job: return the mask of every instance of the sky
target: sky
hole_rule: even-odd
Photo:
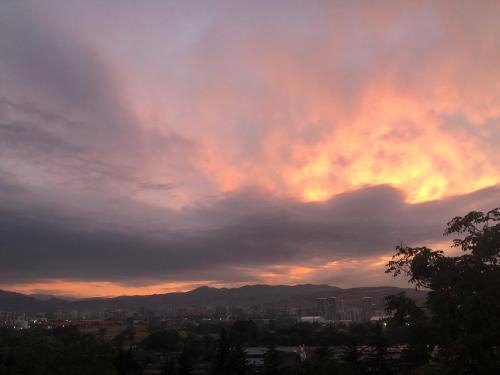
[[[384,273],[384,266],[399,244],[432,246],[453,253],[442,233],[449,219],[473,210],[488,210],[500,205],[500,2],[496,1],[150,1],[24,1],[0,1],[0,289],[83,297],[160,293],[189,290],[201,285],[233,287],[248,284],[322,283],[344,287],[407,284]]]

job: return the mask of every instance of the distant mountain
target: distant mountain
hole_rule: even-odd
[[[44,300],[37,299],[37,298],[19,293],[11,292],[0,290],[0,311],[32,312],[49,312],[59,308],[64,308],[70,302],[57,298],[51,298]]]
[[[38,293],[34,293],[27,296],[32,297],[38,300],[45,301],[52,299],[62,299],[68,301],[74,301],[81,300],[81,298],[78,298],[70,296],[61,296],[59,297],[55,295],[49,294]]]
[[[382,309],[384,297],[405,291],[408,296],[415,299],[419,304],[424,303],[426,292],[387,286],[344,289],[327,285],[319,285],[305,284],[291,286],[283,285],[249,285],[237,288],[214,288],[205,286],[186,292],[137,296],[123,296],[111,298],[94,298],[79,300],[68,300],[48,297],[43,299],[12,292],[0,291],[0,311],[51,312],[61,309],[76,310],[137,309],[143,307],[154,310],[161,307],[172,306],[178,307],[187,306],[227,306],[284,305],[290,303],[305,306],[313,304],[316,298],[332,296],[343,299],[346,306],[360,305],[361,297],[372,297],[375,305]]]

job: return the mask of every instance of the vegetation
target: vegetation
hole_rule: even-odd
[[[73,374],[77,375],[96,374],[116,374],[113,364],[114,354],[112,348],[92,334],[80,334],[76,329],[66,328],[64,329],[57,329],[50,332],[34,330],[23,331],[5,330],[0,331],[0,375],[22,375],[43,374],[59,375]]]
[[[286,320],[263,322],[244,320],[234,322],[214,321],[174,328],[152,330],[146,338],[139,340],[132,325],[113,338],[106,339],[107,330],[101,329],[95,334],[83,333],[74,328],[16,330],[12,329],[0,329],[0,375],[56,375],[60,374],[127,375],[155,373],[165,375],[188,375],[192,374],[237,375],[257,374],[270,375],[404,374],[500,374],[500,268],[500,210],[496,209],[486,213],[474,212],[454,219],[448,224],[445,234],[458,236],[452,241],[459,253],[450,255],[424,247],[399,246],[386,271],[394,276],[405,275],[414,286],[429,290],[426,306],[418,306],[415,301],[402,294],[386,297],[386,308],[393,318],[383,323],[370,323],[332,326]],[[253,346],[268,347],[260,366],[250,366],[244,348]],[[280,350],[280,346],[298,347],[306,344],[307,350],[306,358]]]
[[[463,217],[457,217],[449,222],[445,231],[445,236],[454,234],[459,237],[453,240],[453,246],[462,252],[455,256],[446,256],[443,251],[437,251],[424,247],[413,247],[399,246],[393,260],[388,263],[386,272],[391,273],[395,276],[403,274],[409,277],[409,282],[420,288],[425,288],[429,290],[427,305],[429,317],[411,301],[403,296],[394,296],[387,299],[388,309],[396,312],[393,321],[410,327],[408,362],[412,366],[427,363],[431,349],[436,349],[442,371],[455,374],[460,373],[494,373],[500,370],[499,350],[500,334],[500,208],[485,213],[473,211]]]
[[[385,341],[387,330],[382,330],[382,325],[362,324],[345,327],[324,326],[317,324],[290,322],[275,322],[271,324],[257,324],[252,321],[214,323],[212,328],[200,326],[183,329],[182,333],[169,329],[161,329],[153,332],[141,342],[132,343],[114,339],[105,340],[98,335],[82,333],[73,328],[16,330],[10,329],[0,330],[0,375],[49,374],[110,374],[125,375],[146,374],[149,368],[157,368],[162,375],[191,375],[195,368],[203,368],[206,374],[227,375],[254,374],[256,370],[247,364],[244,348],[257,345],[268,348],[258,373],[271,375],[304,374],[320,375],[357,373],[381,361],[388,346],[404,342],[405,336],[397,332],[391,333],[389,338]],[[302,363],[294,353],[282,353],[277,345],[297,347],[305,338],[308,346],[308,359]],[[359,346],[369,346],[377,336],[380,341],[375,347],[378,351],[371,354],[359,349]],[[247,332],[248,327],[253,327],[254,334],[245,337],[241,332]],[[214,336],[212,332],[215,326],[220,333]],[[382,331],[384,340],[379,338]],[[336,346],[337,352],[330,349]]]

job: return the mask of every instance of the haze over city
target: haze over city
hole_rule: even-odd
[[[200,286],[232,287],[250,284],[325,284],[343,287],[406,285],[406,280],[383,273],[396,245],[427,245],[453,253],[443,232],[446,222],[471,210],[489,210],[500,203],[500,43],[499,2],[405,1],[285,1],[218,1],[81,1],[0,1],[0,290],[80,297],[162,293],[190,290]]]

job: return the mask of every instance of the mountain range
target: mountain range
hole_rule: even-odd
[[[96,311],[112,309],[127,309],[131,310],[143,308],[152,310],[169,306],[181,307],[192,306],[228,306],[283,305],[290,303],[303,306],[311,305],[317,297],[332,297],[343,298],[346,306],[359,306],[362,297],[372,297],[374,305],[382,309],[384,296],[405,292],[408,296],[416,300],[419,305],[424,303],[427,292],[388,286],[352,288],[343,289],[335,286],[304,284],[290,286],[284,285],[249,285],[236,288],[216,288],[204,286],[190,291],[162,294],[112,297],[108,298],[90,298],[78,300],[72,300],[48,296],[26,295],[19,293],[0,290],[0,311],[35,312],[53,312],[59,309],[90,311]]]

